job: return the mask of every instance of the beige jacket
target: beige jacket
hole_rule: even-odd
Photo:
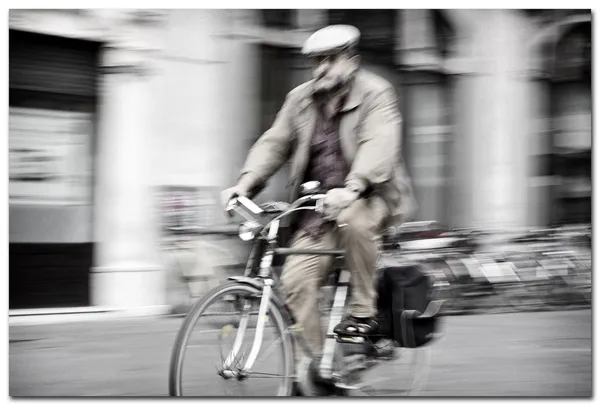
[[[395,92],[391,84],[376,75],[361,69],[357,74],[350,92],[342,109],[339,131],[342,152],[351,169],[346,179],[346,184],[351,184],[362,191],[370,185],[375,195],[381,196],[389,208],[391,221],[404,221],[414,213],[416,205],[411,184],[407,174],[401,152],[401,117],[397,107]],[[269,178],[279,170],[285,162],[291,159],[291,171],[288,185],[290,202],[296,199],[305,173],[309,157],[309,150],[317,113],[312,98],[312,80],[290,91],[271,128],[260,137],[250,150],[238,183],[254,194],[260,192],[265,186]]]

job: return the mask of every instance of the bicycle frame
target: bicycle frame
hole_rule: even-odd
[[[272,263],[275,256],[284,256],[301,254],[326,255],[343,258],[345,251],[334,249],[306,249],[284,248],[278,247],[276,243],[280,222],[282,218],[298,210],[317,210],[324,195],[320,194],[303,196],[295,202],[284,212],[271,221],[260,231],[260,235],[267,241],[267,247],[261,258],[260,266],[257,275],[251,279],[248,268],[244,277],[232,277],[231,279],[241,281],[245,279],[255,286],[259,283],[263,284],[255,335],[249,357],[240,371],[245,375],[250,374],[262,345],[264,326],[269,304],[273,294],[278,294],[273,289],[274,284]],[[337,346],[336,336],[333,332],[334,326],[341,322],[346,304],[350,275],[349,271],[343,268],[338,277],[335,287],[333,303],[329,317],[324,348],[319,367],[320,378],[330,380],[336,377],[334,373],[333,364]],[[232,350],[224,361],[223,369],[229,370],[237,357],[244,337],[250,313],[249,304],[245,303],[241,321]],[[228,211],[234,210],[248,221],[254,221],[256,216],[260,215],[264,212],[250,200],[244,197],[239,197],[229,202]],[[295,335],[299,344],[313,356],[301,333]],[[301,206],[308,202],[316,202],[316,208]],[[359,338],[353,341],[361,344],[365,339]],[[238,203],[244,206],[243,210],[236,209]],[[292,333],[296,332],[296,329],[292,328]],[[289,314],[293,324],[293,317]]]

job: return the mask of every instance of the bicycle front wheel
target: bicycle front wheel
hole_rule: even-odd
[[[169,390],[171,396],[215,397],[220,396],[287,396],[291,394],[294,368],[293,361],[293,348],[290,333],[287,327],[284,314],[271,298],[269,302],[261,337],[257,327],[259,310],[263,291],[249,285],[233,282],[218,287],[205,295],[190,311],[178,333],[172,353],[170,369]],[[247,362],[256,339],[257,334],[261,346],[253,366],[247,373],[242,371]]]

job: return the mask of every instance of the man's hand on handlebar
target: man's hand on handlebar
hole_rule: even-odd
[[[323,213],[325,218],[329,220],[336,220],[341,212],[359,198],[359,193],[347,188],[335,188],[326,193],[323,206]]]
[[[238,185],[236,185],[225,190],[221,192],[221,201],[224,212],[228,215],[230,214],[227,209],[232,199],[241,196],[246,196],[247,194],[246,190]]]
[[[316,202],[315,210],[323,215],[325,219],[332,221],[336,221],[342,211],[348,207],[359,198],[359,193],[349,188],[337,188],[329,190],[326,194],[309,194],[302,197],[290,205],[286,204],[285,208],[280,207],[274,210],[281,213],[292,207],[292,211],[308,201]],[[267,208],[263,209],[247,197],[248,193],[245,188],[239,185],[224,190],[221,194],[221,203],[226,214],[230,219],[234,211],[248,220],[252,220],[266,212],[275,212]]]

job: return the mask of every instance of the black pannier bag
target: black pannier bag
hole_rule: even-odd
[[[394,340],[402,347],[412,348],[419,347],[427,343],[433,338],[439,314],[443,301],[431,301],[433,282],[417,265],[404,266],[388,267],[380,270],[380,275],[377,283],[378,295],[378,318],[381,333],[387,338]]]

